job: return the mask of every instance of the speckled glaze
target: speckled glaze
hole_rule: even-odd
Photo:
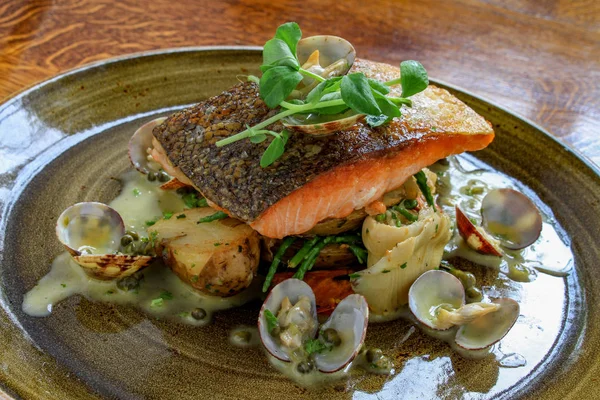
[[[76,296],[56,306],[49,318],[31,318],[21,311],[23,296],[47,271],[51,260],[63,250],[54,236],[54,223],[64,208],[79,201],[109,201],[117,195],[121,184],[114,178],[130,167],[125,148],[130,135],[143,122],[214,95],[236,83],[236,76],[257,72],[261,53],[256,49],[229,48],[225,49],[185,49],[138,55],[100,63],[67,73],[23,92],[0,106],[0,132],[15,132],[0,144],[0,292],[0,384],[6,398],[88,399],[93,398],[147,399],[236,398],[268,399],[295,398],[366,398],[379,392],[379,398],[456,398],[468,393],[488,398],[582,399],[595,397],[600,371],[600,327],[596,322],[600,317],[600,289],[599,272],[600,180],[598,170],[535,126],[476,97],[447,87],[494,125],[498,138],[476,157],[525,183],[554,213],[575,253],[576,272],[564,279],[549,277],[565,299],[560,326],[542,328],[557,331],[556,341],[537,365],[511,370],[512,379],[492,360],[466,360],[452,353],[444,343],[427,338],[406,321],[369,326],[367,345],[380,347],[393,358],[399,375],[359,377],[317,392],[299,388],[272,369],[262,351],[257,347],[242,349],[231,346],[227,337],[232,328],[255,325],[258,303],[216,314],[214,324],[202,329],[151,319],[134,308],[95,303]],[[489,273],[477,279],[490,283],[496,278]],[[528,304],[543,314],[544,303]]]

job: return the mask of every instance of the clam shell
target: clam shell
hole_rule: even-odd
[[[276,316],[285,297],[289,298],[292,304],[295,304],[302,295],[308,297],[311,303],[311,310],[314,320],[317,321],[316,304],[314,293],[308,284],[301,280],[295,279],[287,279],[274,287],[267,297],[260,310],[258,321],[258,329],[261,340],[264,346],[271,355],[279,360],[289,362],[290,359],[287,353],[282,349],[269,332],[264,312],[268,309]],[[310,333],[310,337],[314,337],[317,331],[318,325],[316,322],[314,331]]]
[[[302,66],[306,62],[315,50],[319,50],[319,61],[322,67],[326,67],[341,59],[345,59],[347,64],[343,71],[339,71],[339,75],[345,74],[354,63],[356,56],[356,52],[351,43],[344,39],[336,36],[322,35],[305,38],[299,41],[297,47],[297,56]]]
[[[486,233],[472,223],[462,210],[457,206],[455,206],[456,222],[459,233],[469,247],[482,254],[491,255],[499,257],[502,257],[502,254],[498,247],[494,242],[494,239],[490,238]]]
[[[536,241],[540,235],[542,228],[542,218],[539,210],[532,200],[523,194],[513,189],[496,189],[489,192],[482,201],[481,212],[483,220],[483,226],[486,231],[497,237],[504,247],[517,250],[527,247]]]
[[[121,278],[132,274],[153,261],[151,256],[133,256],[121,254],[110,254],[119,250],[120,239],[125,234],[125,226],[119,213],[112,208],[102,203],[94,202],[82,202],[69,207],[59,216],[56,227],[56,234],[59,240],[64,246],[77,264],[79,264],[90,277],[106,280]],[[83,248],[93,249],[102,254],[82,254]]]
[[[342,340],[342,343],[331,351],[326,351],[322,353],[314,355],[315,364],[321,372],[330,373],[336,372],[348,365],[357,355],[365,339],[368,324],[369,312],[367,301],[362,295],[354,294],[348,296],[339,303],[329,318],[320,328],[321,331],[330,328],[336,329]]]
[[[520,312],[519,304],[515,300],[508,298],[502,298],[491,301],[494,303],[500,304],[500,308],[496,311],[482,316],[467,324],[461,326],[458,330],[455,339],[457,345],[466,349],[473,350],[483,349],[488,347],[501,340],[510,330],[518,319]]]
[[[103,255],[89,255],[73,256],[74,261],[78,263],[90,277],[101,280],[107,280],[120,279],[125,277],[131,275],[152,262],[153,257],[149,256],[135,256],[120,254],[107,254]]]
[[[300,118],[283,120],[283,124],[288,130],[316,136],[327,136],[342,130],[348,129],[365,118],[365,114],[354,114],[344,118],[331,121],[318,122],[307,124],[302,124]]]
[[[440,270],[431,270],[423,274],[414,282],[409,291],[409,308],[414,315],[420,322],[429,327],[436,330],[445,330],[453,326],[451,325],[441,325],[435,316],[435,311],[437,307],[443,304],[448,304],[457,309],[465,304],[465,294],[463,286],[459,279],[447,272]]]
[[[155,127],[163,123],[168,118],[164,117],[160,117],[150,121],[143,125],[135,131],[128,144],[128,154],[131,162],[135,169],[142,173],[147,174],[152,169],[149,163],[147,150],[152,147],[152,139],[153,137],[152,132]]]

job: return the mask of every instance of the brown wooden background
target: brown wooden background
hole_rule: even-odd
[[[36,82],[82,64],[132,52],[182,46],[234,44],[262,45],[273,33],[278,24],[290,20],[299,22],[305,35],[333,34],[347,38],[356,46],[359,56],[394,63],[407,59],[418,59],[425,65],[431,76],[462,87],[485,97],[538,123],[600,164],[600,136],[597,132],[600,116],[600,0],[465,0],[443,1],[417,0],[368,0],[348,1],[305,0],[301,1],[229,0],[0,0],[0,98],[10,95]]]

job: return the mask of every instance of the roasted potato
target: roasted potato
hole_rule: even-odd
[[[259,234],[243,222],[230,218],[198,223],[199,219],[215,214],[216,210],[206,207],[193,209],[174,215],[169,219],[160,220],[148,229],[149,233],[156,236],[155,242],[157,255],[162,256],[164,261],[182,280],[198,290],[207,294],[224,297],[233,295],[248,287],[256,274],[260,256]]]

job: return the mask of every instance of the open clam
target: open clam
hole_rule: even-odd
[[[482,254],[491,255],[499,257],[502,257],[502,253],[499,248],[499,241],[491,237],[480,227],[475,225],[458,206],[455,206],[456,218],[456,222],[459,233],[469,247]]]
[[[329,318],[319,329],[316,311],[315,295],[309,285],[299,279],[287,279],[275,286],[265,301],[259,313],[258,327],[261,340],[267,351],[274,357],[282,361],[297,363],[299,371],[305,373],[315,368],[322,372],[336,372],[348,365],[356,356],[365,339],[369,313],[367,303],[363,296],[354,294],[347,297],[340,302]]]
[[[506,298],[497,299],[491,302],[481,302],[466,304],[463,286],[459,279],[447,272],[440,270],[431,270],[422,275],[413,284],[409,292],[409,308],[417,319],[425,325],[435,330],[445,330],[454,327],[458,327],[455,339],[457,345],[470,350],[485,349],[503,338],[513,326],[519,314],[519,306],[516,301]]]
[[[150,263],[153,257],[142,255],[135,256],[119,253],[121,239],[125,233],[125,228],[122,218],[116,210],[104,204],[96,202],[82,202],[69,207],[59,216],[56,227],[56,234],[59,240],[71,255],[75,262],[82,266],[85,272],[93,278],[106,280],[111,279],[122,278],[132,274]]]
[[[457,332],[455,339],[456,344],[466,349],[473,350],[483,349],[490,346],[503,338],[510,330],[518,319],[520,312],[519,304],[515,300],[507,298],[493,299],[493,303],[499,306],[497,311],[488,314],[460,327]]]
[[[140,172],[146,174],[154,169],[150,163],[151,163],[148,150],[152,148],[152,141],[153,137],[152,132],[155,127],[163,123],[166,119],[166,117],[161,117],[150,121],[143,125],[135,131],[128,144],[128,155],[133,166]]]
[[[353,64],[356,56],[356,52],[353,46],[346,40],[335,36],[313,36],[299,41],[297,48],[297,55],[303,69],[307,70],[326,79],[337,76],[345,75]],[[317,136],[325,136],[341,130],[349,128],[365,118],[365,114],[358,114],[351,110],[341,115],[298,115],[282,120],[283,124],[289,130]],[[319,83],[315,80],[306,76],[296,94],[302,97],[307,95]]]
[[[353,64],[356,57],[356,52],[351,43],[344,39],[336,36],[321,35],[305,38],[299,41],[297,47],[297,56],[304,69],[308,70],[327,79],[334,76],[340,76],[346,74]]]
[[[338,334],[339,342],[331,351],[316,354],[314,357],[317,368],[322,372],[330,373],[335,372],[341,369],[349,363],[356,357],[365,338],[368,323],[369,313],[368,305],[365,299],[362,295],[352,294],[341,301],[337,306],[329,318],[320,328],[320,338],[327,343],[327,332],[332,329]]]
[[[489,192],[483,199],[481,209],[481,213],[483,220],[483,227],[491,234],[496,237],[505,248],[517,250],[524,248],[530,245],[536,241],[540,235],[542,228],[542,218],[538,208],[527,196],[513,189],[496,189]]]

